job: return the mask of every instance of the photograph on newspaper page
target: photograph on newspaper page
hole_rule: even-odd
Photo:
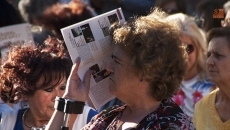
[[[7,54],[7,53],[11,46],[18,45],[26,44],[30,44],[34,45],[34,41],[30,26],[28,23],[21,23],[23,24],[18,24],[2,27],[0,29],[0,58],[3,59]]]
[[[112,24],[116,22],[123,24],[125,21],[121,8],[119,8],[106,13],[105,13],[84,21],[77,23],[61,29],[62,34],[71,58],[74,64],[76,60],[79,56],[81,59],[81,63],[79,66],[78,74],[82,81],[85,72],[89,69],[93,71],[90,81],[90,90],[89,95],[96,109],[100,108],[103,105],[115,97],[109,91],[109,78],[110,72],[106,71],[106,67],[110,64],[111,60],[112,60],[111,55],[114,48],[114,43],[113,45],[111,37],[109,34],[109,29]]]

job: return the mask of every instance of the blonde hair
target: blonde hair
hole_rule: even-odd
[[[205,34],[197,25],[192,17],[189,17],[188,15],[180,13],[176,13],[178,14],[174,14],[167,17],[167,19],[175,20],[178,24],[180,27],[180,28],[182,35],[185,35],[191,38],[192,42],[195,44],[197,51],[197,55],[196,68],[199,73],[201,79],[203,79],[207,77],[207,72],[205,63],[206,61],[207,46],[207,42]]]

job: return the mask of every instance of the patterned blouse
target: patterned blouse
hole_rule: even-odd
[[[195,130],[194,126],[191,121],[191,118],[186,115],[176,103],[171,100],[173,99],[164,99],[156,110],[149,114],[139,122],[139,123],[136,127],[131,129],[132,130],[182,130]],[[102,111],[102,112],[95,116],[94,117],[82,130],[115,130],[119,129],[119,119],[120,119],[123,112],[127,106],[123,105],[124,106],[115,106]]]
[[[176,102],[187,115],[192,118],[193,117],[194,109],[194,105],[201,99],[208,94],[213,90],[215,89],[215,87],[213,83],[208,79],[202,80],[200,80],[199,75],[198,75],[193,78],[187,81],[182,81],[182,83],[179,90],[176,95],[172,98],[174,102]]]

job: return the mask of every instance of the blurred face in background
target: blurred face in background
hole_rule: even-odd
[[[188,54],[188,59],[189,57],[188,61],[187,72],[185,78],[185,80],[188,80],[194,77],[195,75],[196,77],[197,72],[196,68],[197,54],[197,49],[195,45],[190,37],[186,35],[183,35],[182,40],[183,43],[187,46],[186,49],[186,50]]]

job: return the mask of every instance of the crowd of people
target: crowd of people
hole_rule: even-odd
[[[0,0],[0,28],[23,23],[29,23],[35,44],[16,44],[9,47],[6,57],[1,57],[0,80],[0,130],[30,130],[34,129],[55,130],[63,129],[63,124],[67,124],[68,128],[72,130],[126,130],[130,129],[141,130],[215,130],[226,130],[230,128],[230,83],[230,1],[224,0],[206,0],[196,1],[195,8],[185,0],[84,0]],[[110,26],[109,31],[112,41],[115,46],[112,52],[111,63],[105,67],[109,75],[109,91],[116,97],[97,110],[89,98],[90,79],[95,78],[96,82],[101,82],[101,79],[93,77],[91,69],[86,72],[83,79],[79,79],[78,70],[81,61],[80,57],[73,64],[60,29],[118,8],[122,9],[126,22],[122,24],[116,22]]]

